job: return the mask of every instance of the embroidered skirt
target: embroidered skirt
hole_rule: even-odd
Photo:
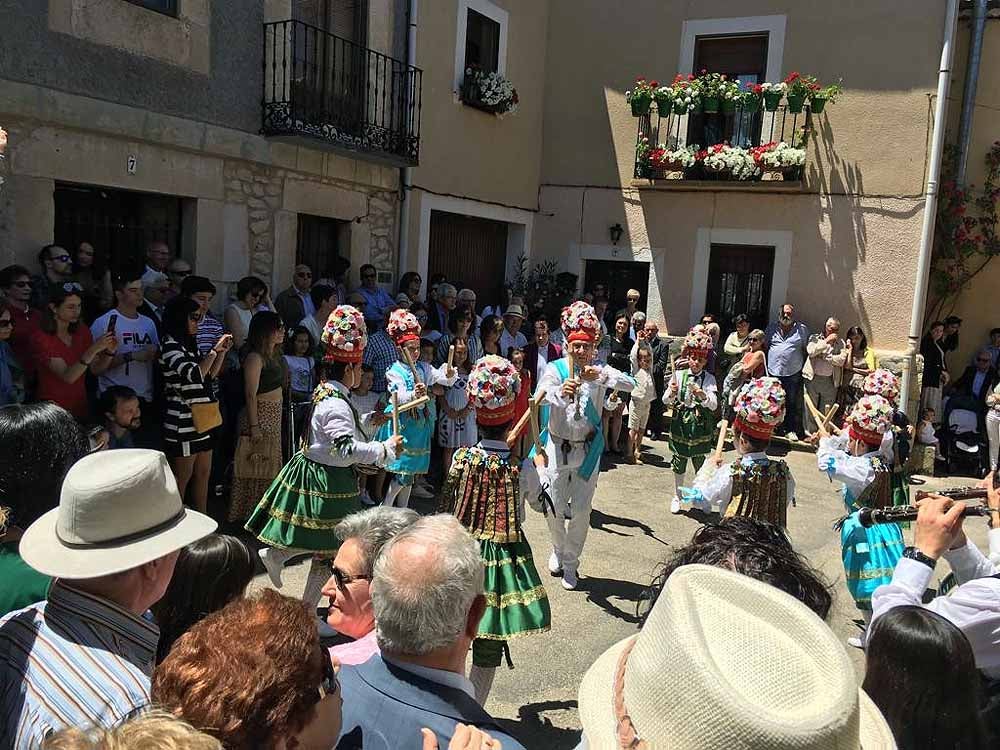
[[[531,548],[523,536],[521,541],[502,544],[480,540],[480,551],[485,567],[485,586],[486,610],[479,624],[478,639],[504,641],[517,636],[549,631],[551,616],[548,598],[533,562]]]
[[[715,445],[715,432],[716,428],[714,414],[709,410],[699,406],[689,407],[675,405],[671,421],[669,444],[672,453],[685,458],[701,457],[710,453]]]
[[[399,418],[400,433],[405,440],[401,450],[397,450],[397,458],[385,466],[386,471],[411,480],[400,482],[405,485],[411,483],[413,476],[426,474],[429,468],[431,443],[435,425],[435,412],[424,407],[402,413]],[[375,439],[382,442],[392,436],[392,419],[380,428]]]
[[[871,610],[871,595],[878,586],[890,583],[894,569],[904,550],[903,536],[898,524],[879,524],[866,529],[859,522],[858,513],[854,512],[845,520],[841,529],[842,556],[847,586],[859,610]]]
[[[331,467],[310,460],[299,451],[283,468],[267,490],[248,520],[245,527],[262,542],[276,548],[308,551],[333,556],[341,544],[333,533],[334,527],[347,515],[361,508],[359,497],[357,476],[351,467]]]

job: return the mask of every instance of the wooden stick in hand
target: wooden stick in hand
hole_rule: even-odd
[[[399,408],[397,392],[393,391],[391,395],[392,410],[392,414],[393,436],[399,436]]]
[[[454,355],[455,349],[454,345],[450,345],[449,348],[447,360],[447,366],[450,370],[453,366]]]
[[[724,450],[724,446],[728,431],[729,424],[728,420],[724,419],[718,423],[719,430],[719,434],[713,456],[717,463],[721,463]]]

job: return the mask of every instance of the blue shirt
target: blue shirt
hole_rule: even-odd
[[[0,618],[0,750],[38,748],[48,734],[67,727],[95,725],[106,728],[114,727],[144,710],[149,703],[150,681],[159,635],[159,627],[109,601],[75,589],[57,580],[51,586],[47,600]]]
[[[768,348],[767,355],[767,368],[770,375],[777,377],[785,377],[800,374],[803,368],[806,357],[806,347],[809,337],[809,330],[804,324],[794,321],[791,328],[786,334],[779,324],[771,324],[765,333],[765,342]]]
[[[383,327],[371,336],[363,354],[363,363],[372,367],[374,371],[373,384],[371,390],[379,394],[386,393],[388,389],[386,378],[386,372],[397,359],[397,353],[395,345]]]
[[[371,289],[362,286],[355,290],[363,296],[366,302],[364,313],[365,320],[374,321],[381,325],[384,319],[385,310],[389,307],[395,304],[394,300],[386,291],[379,287]]]

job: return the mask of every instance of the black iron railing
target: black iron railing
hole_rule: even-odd
[[[635,171],[635,178],[656,178],[661,176],[656,169],[651,169],[641,144],[646,143],[652,148],[665,145],[672,149],[695,143],[702,149],[721,143],[747,149],[772,142],[785,142],[794,147],[804,147],[811,125],[811,114],[807,104],[801,112],[790,112],[785,104],[772,111],[766,111],[757,106],[738,105],[730,111],[713,113],[695,112],[681,114],[671,111],[662,115],[653,104],[650,112],[637,118],[637,141]],[[701,171],[697,164],[685,170],[685,179],[715,178]],[[801,168],[789,170],[788,179],[800,178]]]
[[[264,24],[263,87],[263,135],[306,136],[319,139],[339,147],[370,154],[394,163],[413,165],[418,164],[422,74],[420,69],[302,22],[289,20]]]

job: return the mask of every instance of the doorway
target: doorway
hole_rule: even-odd
[[[507,262],[508,223],[499,221],[432,209],[430,219],[429,252],[427,279],[440,272],[448,281],[459,289],[464,287],[472,289],[476,293],[480,309],[487,304],[502,304]]]
[[[739,313],[747,315],[751,328],[765,329],[768,323],[774,267],[775,248],[766,246],[711,244],[705,313],[713,313],[725,336],[732,331],[732,318]]]
[[[647,307],[650,263],[641,261],[586,260],[583,291],[591,291],[597,284],[603,284],[607,291],[609,313],[613,314],[626,306],[626,297],[628,289],[637,289],[640,293],[639,309],[645,311]]]

